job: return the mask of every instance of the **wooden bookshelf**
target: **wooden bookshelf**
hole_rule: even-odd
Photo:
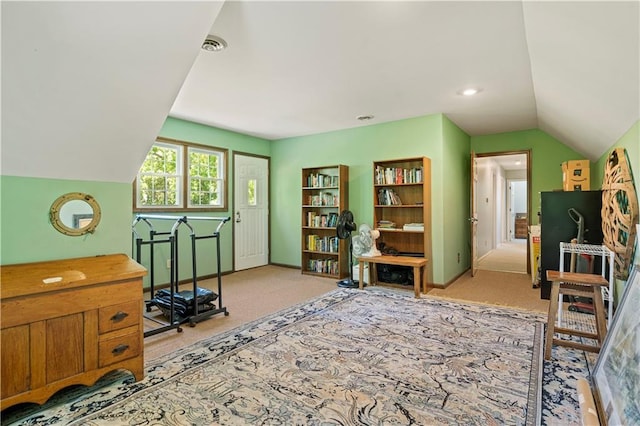
[[[428,282],[433,282],[432,269],[431,198],[431,160],[426,157],[411,158],[381,161],[373,162],[373,178],[374,227],[380,231],[380,236],[376,242],[380,248],[380,243],[384,243],[386,247],[396,249],[401,255],[418,256],[427,258],[427,278]]]
[[[302,168],[301,229],[301,246],[302,250],[301,265],[302,273],[322,276],[340,279],[349,276],[349,249],[347,240],[338,240],[336,230],[336,224],[338,217],[342,211],[348,209],[348,167],[344,165]]]

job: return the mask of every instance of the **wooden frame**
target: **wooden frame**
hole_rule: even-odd
[[[63,195],[57,198],[53,203],[50,209],[50,220],[55,229],[64,234],[70,236],[80,236],[85,234],[94,232],[101,219],[101,209],[94,197],[88,194],[77,192],[71,192]],[[61,213],[65,206],[70,207],[74,201],[87,203],[92,210],[92,214],[84,213],[75,214],[72,210],[69,214],[67,221],[63,220]],[[76,218],[81,218],[85,220],[81,222],[76,222]],[[70,219],[74,223],[67,223]],[[72,206],[77,208],[79,206]]]
[[[181,175],[181,206],[161,206],[139,207],[137,203],[138,189],[137,184],[139,175],[139,171],[133,181],[132,205],[134,213],[165,212],[219,212],[228,210],[229,177],[228,158],[228,149],[207,145],[189,142],[168,138],[158,137],[154,143],[177,146],[182,150],[181,159],[182,172]],[[189,148],[192,148],[206,151],[219,152],[222,157],[221,166],[223,167],[222,180],[223,191],[222,204],[219,206],[207,207],[189,207],[189,178],[188,169],[189,163],[188,154]]]
[[[531,148],[526,150],[501,151],[491,152],[475,152],[475,158],[479,158],[514,155],[525,155],[527,163],[526,171],[527,179],[527,227],[534,224],[533,222],[532,197],[532,152]],[[527,254],[526,252],[526,267],[527,273],[535,276],[536,272],[532,270],[531,255],[531,248],[529,242],[526,245]]]
[[[337,239],[338,247],[327,249],[326,244],[315,248],[314,242],[316,238],[320,241],[331,243],[337,237],[335,221],[344,210],[348,210],[348,192],[349,168],[345,165],[332,165],[303,168],[301,175],[301,270],[303,274],[315,275],[337,279],[347,278],[351,275],[350,259],[352,255],[349,248],[348,239]],[[334,220],[330,219],[333,215]]]
[[[640,329],[640,318],[637,314],[637,308],[640,304],[640,274],[638,270],[639,265],[635,265],[630,274],[622,298],[609,329],[598,358],[592,377],[601,423],[613,425],[624,424],[640,424],[640,401],[636,398],[640,393],[640,340],[637,334]]]

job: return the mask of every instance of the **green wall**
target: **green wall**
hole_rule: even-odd
[[[0,232],[2,236],[0,247],[0,264],[22,263],[114,253],[133,255],[131,227],[134,216],[132,210],[132,184],[48,179],[8,176],[0,176]],[[232,167],[233,151],[265,156],[270,156],[270,141],[172,118],[168,118],[159,135],[164,137],[229,149],[228,164],[228,207],[233,205]],[[55,230],[49,220],[49,210],[56,197],[69,192],[83,192],[94,196],[101,208],[102,218],[94,234],[77,237],[69,237]],[[197,275],[207,275],[215,272],[215,239],[197,240]],[[181,280],[191,276],[191,263],[189,230],[182,224],[179,229],[180,245],[179,268]],[[225,224],[221,232],[221,242],[222,272],[232,271],[232,222]],[[156,284],[169,282],[166,261],[169,257],[169,246],[157,245]],[[210,234],[214,231],[212,221],[191,221],[197,235]],[[142,222],[135,227],[144,239],[148,239],[148,228]],[[173,222],[157,222],[156,231],[169,230]],[[230,211],[197,214],[201,216],[230,216]],[[142,264],[148,265],[148,245],[142,251]],[[179,212],[166,214],[180,216]],[[144,281],[148,285],[148,276]]]
[[[438,226],[433,226],[433,272],[434,282],[443,283],[445,279],[443,265],[443,236],[445,232],[440,224],[444,222],[444,213],[438,201],[443,199],[443,115],[438,114],[427,116],[314,135],[273,141],[271,150],[272,158],[271,185],[277,189],[271,196],[271,208],[272,262],[300,267],[301,258],[301,239],[300,235],[301,217],[301,168],[341,164],[349,165],[349,208],[354,214],[357,223],[373,223],[373,173],[372,166],[374,161],[420,156],[430,157],[432,161],[432,198],[433,202],[432,221]]]
[[[531,149],[532,169],[533,212],[540,209],[539,192],[560,189],[562,180],[561,162],[584,157],[540,130],[531,130],[484,136],[469,137],[441,113],[426,116],[314,135],[270,141],[173,118],[167,119],[158,136],[228,149],[228,207],[233,207],[233,152],[241,152],[270,157],[271,262],[299,267],[301,259],[300,225],[301,168],[340,164],[349,166],[349,206],[359,223],[371,223],[373,218],[373,181],[372,162],[382,160],[419,156],[426,156],[432,159],[432,198],[433,282],[440,284],[447,283],[469,267],[469,151],[483,153]],[[72,181],[2,176],[1,181],[1,264],[8,264],[121,252],[131,254],[132,185],[103,182]],[[68,237],[55,231],[49,222],[48,211],[55,198],[67,192],[86,192],[94,196],[102,207],[103,216],[95,234],[82,237]],[[198,244],[198,276],[214,273],[214,240],[200,240]],[[222,272],[233,270],[233,221],[222,229]],[[190,242],[187,228],[180,227],[180,279],[191,276]],[[636,123],[615,145],[627,146],[634,168],[639,168],[638,137],[640,124]],[[168,271],[164,266],[169,255],[167,245],[158,247],[156,284],[168,282]],[[211,233],[210,222],[192,222],[197,234]],[[232,216],[230,211],[209,213],[210,216]],[[137,228],[143,237],[148,237],[147,228],[138,224]],[[157,230],[170,228],[171,223],[159,224]],[[591,169],[599,169],[604,157]],[[143,264],[149,262],[143,249]]]
[[[538,224],[537,214],[540,210],[541,198],[540,193],[544,191],[562,190],[562,174],[561,163],[570,160],[584,159],[584,155],[576,152],[541,130],[534,129],[483,136],[471,136],[471,149],[476,153],[482,153],[524,150],[531,150],[531,170],[532,216],[531,224]]]
[[[10,176],[1,176],[0,181],[1,192],[0,221],[1,244],[0,265],[90,256],[115,253],[131,254],[131,212],[132,188],[130,184],[48,179]],[[69,192],[82,192],[92,195],[100,205],[102,215],[101,220],[94,233],[76,237],[67,236],[54,229],[49,220],[49,211],[52,204],[58,197]]]
[[[636,191],[638,190],[640,171],[640,120],[638,120],[628,131],[605,152],[593,166],[591,175],[594,188],[601,188],[604,177],[604,171],[606,162],[613,149],[620,147],[625,148],[631,165]]]
[[[631,168],[634,179],[634,183],[636,191],[636,198],[639,194],[638,190],[639,186],[640,166],[640,120],[638,120],[629,130],[602,155],[595,165],[595,169],[592,173],[592,178],[597,188],[601,188],[604,176],[604,170],[606,162],[612,150],[615,148],[621,147],[626,149]],[[621,298],[626,281],[617,281],[615,292],[617,301]],[[636,235],[636,247],[635,264],[640,264],[640,236]]]
[[[447,117],[443,117],[443,175],[442,180],[444,188],[442,203],[434,202],[434,207],[439,206],[442,210],[444,226],[440,227],[434,226],[434,230],[438,228],[442,232],[444,275],[446,283],[468,269],[470,265],[470,229],[469,225],[470,209],[470,137],[450,121]]]

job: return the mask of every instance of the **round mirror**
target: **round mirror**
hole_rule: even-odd
[[[94,198],[90,195],[77,192],[64,194],[53,202],[50,211],[50,218],[53,225],[58,231],[64,234],[72,236],[79,236],[89,233],[93,233],[100,220],[101,214],[100,207]]]

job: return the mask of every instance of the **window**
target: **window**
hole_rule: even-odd
[[[247,185],[247,204],[250,206],[257,206],[256,191],[257,180],[255,179],[249,179]]]
[[[158,139],[149,152],[139,172],[134,185],[135,200],[134,205],[134,211],[173,211],[190,210],[205,211],[226,209],[226,150],[210,147],[163,139]]]

